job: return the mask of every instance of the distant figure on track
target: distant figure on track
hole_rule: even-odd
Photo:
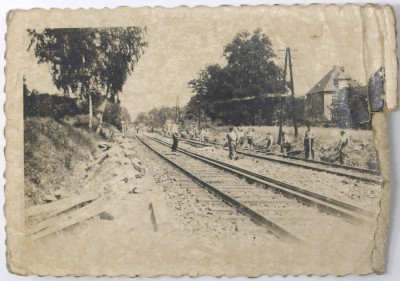
[[[285,153],[286,154],[290,151],[292,147],[290,142],[290,138],[288,137],[284,131],[282,132],[281,145],[281,153]]]
[[[229,127],[229,131],[227,135],[228,144],[229,148],[229,158],[232,160],[237,160],[236,153],[237,135],[233,127]]]
[[[340,135],[341,133],[341,137],[339,143],[339,161],[341,165],[344,165],[345,163],[345,158],[346,154],[345,154],[344,150],[348,143],[348,140],[346,136],[345,135],[345,130],[341,130]]]
[[[307,129],[305,133],[304,140],[304,146],[305,158],[308,159],[309,159],[311,152],[311,156],[313,160],[315,160],[314,143],[315,138],[316,136],[314,132],[314,130],[312,130],[310,124],[307,124]]]
[[[178,148],[179,134],[178,132],[173,132],[172,135],[173,142],[172,147],[172,152],[176,152]]]

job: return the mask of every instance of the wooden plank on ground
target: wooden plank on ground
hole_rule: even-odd
[[[109,157],[109,154],[107,153],[105,154],[100,158],[90,163],[85,169],[87,171],[91,170],[92,168],[98,164],[101,164],[105,159]]]
[[[96,192],[90,192],[80,196],[76,196],[68,200],[67,199],[58,201],[53,203],[44,205],[45,206],[52,205],[50,209],[46,209],[47,217],[48,218],[59,214],[83,203],[92,201],[98,198],[99,194]],[[55,224],[55,222],[61,218],[56,219],[47,219],[35,225],[27,230],[28,234],[33,234],[45,229]],[[127,183],[128,177],[124,174],[111,180],[107,183],[109,187],[111,187],[122,181]],[[36,212],[45,210],[42,206],[40,210],[33,210]],[[110,195],[110,192],[105,193]]]
[[[51,212],[49,213],[60,212],[66,210],[75,206],[82,203],[96,199],[98,196],[98,194],[94,192],[90,192],[75,196],[74,196],[64,199],[63,199],[47,204],[38,205],[27,208],[25,213],[27,217],[33,216],[41,214]]]
[[[44,220],[34,225],[27,228],[26,232],[28,235],[32,235],[52,226],[56,224],[65,217],[71,216],[70,215],[70,213],[63,213],[60,211],[56,211],[53,216],[49,216]],[[87,201],[85,202],[91,203],[91,201]],[[73,206],[77,208],[78,205]],[[68,208],[67,210],[64,211],[68,211]]]
[[[59,220],[54,222],[54,225],[48,227],[30,236],[34,240],[39,239],[59,231],[93,217],[100,214],[101,212],[105,211],[105,206],[104,206],[106,202],[105,197],[103,197],[79,209]]]
[[[302,150],[294,150],[296,151],[291,151],[287,152],[287,155],[292,156],[298,155],[302,153],[304,151]]]

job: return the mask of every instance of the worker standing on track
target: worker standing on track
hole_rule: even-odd
[[[239,129],[241,130],[237,130],[237,146],[241,146],[240,147],[242,150],[245,143],[246,135],[244,131],[242,130],[244,129]]]
[[[174,131],[172,134],[173,143],[172,146],[172,152],[176,152],[178,148],[179,134],[178,132]]]
[[[228,144],[229,148],[229,157],[231,160],[235,160],[237,159],[236,154],[237,136],[237,133],[235,132],[233,127],[229,127],[229,131],[227,135]]]
[[[311,156],[314,161],[315,159],[314,145],[315,135],[314,130],[312,130],[310,124],[307,124],[307,129],[305,133],[304,142],[305,159],[309,159],[311,152]]]
[[[266,145],[266,149],[269,150],[270,150],[273,144],[273,138],[271,132],[268,132],[266,138],[265,137]]]
[[[281,143],[281,153],[284,153],[286,156],[288,151],[289,152],[291,150],[291,146],[290,139],[283,130],[282,134]]]
[[[344,151],[346,146],[347,146],[348,142],[348,140],[346,136],[345,135],[345,130],[341,130],[340,135],[341,133],[341,137],[339,143],[339,161],[341,165],[344,165],[345,163],[345,157],[346,155]]]

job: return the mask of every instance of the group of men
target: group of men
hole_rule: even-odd
[[[236,151],[238,145],[242,148],[248,147],[249,150],[252,151],[254,146],[255,131],[254,128],[249,128],[246,132],[242,129],[239,130],[233,127],[229,127],[229,130],[227,136],[227,140],[229,148],[229,158],[233,160],[237,160]],[[272,144],[272,137],[270,134],[271,140],[271,146]]]
[[[236,151],[238,146],[243,149],[248,148],[251,152],[254,148],[255,130],[251,127],[246,131],[230,126],[226,137],[229,150],[229,157],[232,161],[238,159]],[[314,146],[316,135],[310,124],[306,124],[307,128],[304,134],[304,155],[307,160],[311,157],[315,161],[315,153]],[[345,155],[344,148],[348,145],[348,140],[345,135],[345,131],[341,130],[340,134],[341,136],[339,141],[338,154],[334,161],[339,161],[342,166],[345,162]],[[289,137],[283,130],[279,144],[280,144],[281,153],[286,154],[292,150],[292,145]],[[262,140],[266,145],[264,148],[269,152],[274,143],[274,140],[271,133],[267,132],[266,138]],[[208,142],[210,133],[208,129],[202,128],[197,136],[201,142]],[[173,142],[172,147],[172,152],[176,152],[178,147],[178,142],[181,135],[177,132],[172,132],[172,138]]]
[[[254,128],[250,128],[247,133],[242,130],[244,129],[239,130],[233,127],[229,127],[229,130],[227,134],[227,140],[229,148],[229,157],[232,161],[238,159],[236,153],[237,145],[244,149],[246,138],[247,140],[247,144],[250,151],[253,149],[255,134]],[[306,159],[313,158],[311,159],[315,160],[315,155],[314,144],[316,137],[316,135],[310,124],[306,124],[307,128],[304,135],[304,155]],[[345,155],[344,148],[348,145],[348,140],[345,135],[345,131],[341,130],[340,135],[341,133],[338,150],[338,156],[335,161],[339,160],[340,164],[344,165],[345,161]],[[286,154],[292,150],[292,147],[290,139],[286,132],[282,131],[280,142],[281,153]],[[273,144],[273,139],[272,134],[268,131],[266,138],[262,141],[266,141],[266,145],[265,149],[269,152]]]
[[[192,139],[198,139],[202,142],[209,142],[210,136],[210,132],[208,128],[202,128],[199,132],[196,127],[192,127],[194,128],[192,130],[186,129],[182,130],[182,132],[180,133],[176,131],[175,130],[171,131],[172,140],[173,140],[172,148],[172,152],[176,152],[178,148],[179,137],[180,138],[182,134],[185,136],[187,136]]]
[[[315,160],[314,143],[316,136],[314,132],[311,128],[310,124],[307,124],[307,129],[305,133],[304,140],[304,149],[305,157],[307,160],[311,156],[312,159]],[[348,139],[345,134],[345,130],[341,130],[340,133],[340,138],[338,148],[338,154],[336,158],[332,160],[335,161],[339,161],[341,165],[345,165],[345,148],[348,144]]]
[[[204,127],[199,130],[198,129],[197,127],[193,125],[192,128],[190,128],[184,129],[182,133],[190,139],[196,140],[194,139],[196,139],[202,142],[209,142],[210,138],[210,132],[209,128],[204,128]]]

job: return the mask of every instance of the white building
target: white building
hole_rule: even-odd
[[[334,65],[332,69],[306,94],[306,98],[307,106],[310,107],[313,113],[314,117],[322,118],[328,121],[332,120],[332,115],[330,107],[337,96],[340,92],[342,90],[349,87],[353,80],[351,77],[346,74],[343,66]]]

